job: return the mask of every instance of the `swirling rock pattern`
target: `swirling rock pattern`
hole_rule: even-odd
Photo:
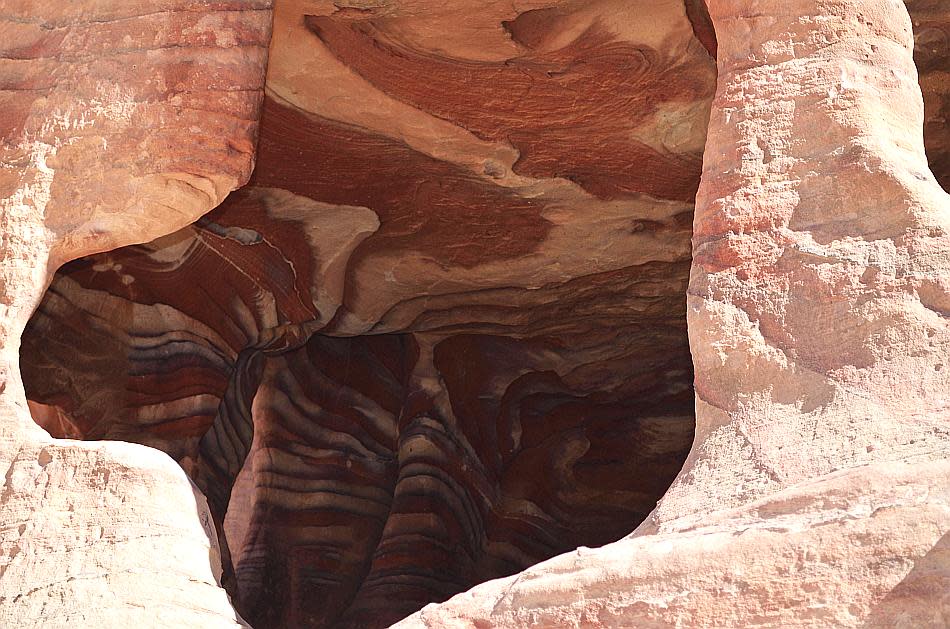
[[[302,1],[277,5],[257,165],[250,184],[196,224],[154,242],[86,258],[62,269],[24,338],[23,365],[34,415],[51,432],[87,439],[121,439],[158,447],[178,460],[208,496],[225,552],[225,580],[241,613],[257,627],[385,626],[432,602],[582,545],[600,545],[624,535],[646,517],[680,468],[692,439],[692,379],[684,313],[692,210],[715,75],[708,27],[679,1],[644,2],[542,3],[517,13],[501,3],[480,7],[412,2],[327,10]],[[458,38],[432,39],[451,22]]]
[[[903,17],[877,1],[753,8],[694,0],[501,3],[283,0],[276,5],[256,170],[250,184],[196,223],[151,242],[84,258],[59,272],[23,338],[22,365],[34,418],[56,436],[133,441],[162,449],[178,461],[207,496],[221,541],[225,583],[238,610],[257,627],[381,627],[489,579],[513,574],[555,554],[614,541],[644,522],[687,458],[694,425],[693,371],[686,334],[688,282],[699,387],[699,440],[680,480],[637,537],[595,552],[582,549],[513,580],[495,582],[406,621],[407,626],[681,623],[688,618],[723,618],[724,627],[803,619],[810,593],[842,577],[803,551],[854,519],[844,543],[893,533],[896,540],[881,560],[875,546],[851,554],[859,573],[896,575],[887,556],[922,557],[945,526],[945,465],[923,462],[941,450],[940,327],[928,319],[930,346],[914,346],[911,319],[888,294],[911,296],[937,315],[945,310],[939,224],[863,209],[828,222],[824,200],[887,198],[930,214],[943,200],[930,188],[912,137],[914,92],[898,90],[906,106],[895,114],[918,185],[840,167],[850,156],[888,165],[887,155],[861,144],[848,156],[795,139],[787,127],[828,103],[772,111],[755,72],[786,78],[781,97],[799,98],[821,88],[841,112],[863,111],[859,77],[830,65],[822,40],[897,76],[911,76],[906,33],[887,31]],[[907,2],[915,17],[930,164],[946,188],[945,10],[937,2]],[[860,595],[821,618],[842,626],[887,621],[942,568],[938,557],[888,600],[883,582],[855,589]],[[840,242],[876,234],[905,248],[903,284],[826,269],[833,261],[889,268],[890,249],[842,253]],[[911,393],[930,413],[920,418],[879,398],[892,359],[928,375]],[[865,316],[894,351],[884,358],[863,340],[860,320],[835,341],[836,327],[864,298],[886,304]],[[719,53],[721,76],[690,274],[693,212]],[[845,146],[850,137],[879,137],[831,116],[821,128]],[[762,243],[782,231],[787,251],[773,267]],[[768,579],[774,565],[801,576],[794,590]],[[867,422],[856,437],[842,422],[844,402]],[[749,313],[764,340],[743,345],[742,313]],[[867,521],[851,504],[886,506],[887,517]],[[827,183],[786,168],[792,161],[810,169],[819,161]],[[827,478],[835,466],[868,465],[868,472]],[[736,580],[727,568],[742,556],[750,578]],[[908,245],[894,235],[904,229],[930,231]],[[739,607],[722,608],[723,590],[740,597]],[[726,33],[720,53],[712,22]],[[696,556],[711,568],[697,577]],[[873,75],[866,85],[895,86]],[[802,82],[802,66],[819,78]]]
[[[900,3],[884,1],[709,0],[710,15],[717,27],[719,84],[713,106],[696,212],[687,313],[695,372],[697,441],[682,471],[649,519],[629,538],[596,550],[578,550],[504,579],[482,585],[404,620],[398,627],[578,626],[855,627],[946,627],[950,619],[948,542],[950,538],[950,380],[945,366],[950,355],[950,199],[927,169],[922,133],[925,112],[913,69],[911,20]]]

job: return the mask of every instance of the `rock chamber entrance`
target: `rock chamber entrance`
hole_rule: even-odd
[[[34,418],[56,437],[133,441],[161,449],[179,462],[209,499],[224,553],[224,581],[239,612],[255,627],[381,627],[488,579],[504,576],[576,547],[602,545],[629,533],[648,515],[682,466],[694,436],[692,373],[685,318],[693,198],[699,181],[709,105],[715,88],[714,38],[699,1],[545,3],[515,15],[506,7],[406,2],[322,10],[307,2],[277,2],[256,171],[250,183],[197,223],[155,241],[78,260],[60,270],[24,335],[20,362]]]

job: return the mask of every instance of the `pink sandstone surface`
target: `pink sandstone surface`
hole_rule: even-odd
[[[688,307],[691,350],[696,370],[697,438],[682,472],[648,520],[630,537],[597,550],[582,549],[534,567],[510,579],[485,584],[402,622],[398,627],[563,626],[684,626],[941,627],[950,623],[950,462],[950,382],[947,377],[950,202],[927,168],[921,134],[922,108],[911,57],[911,24],[899,2],[713,2],[708,7],[718,35],[719,86],[713,104],[696,213]]]
[[[950,257],[949,8],[936,0],[532,0],[520,3],[405,0],[186,1],[41,3],[12,0],[2,13],[0,241],[0,458],[7,471],[0,501],[0,622],[3,626],[508,627],[950,627]]]
[[[240,626],[214,575],[215,551],[201,522],[209,518],[205,502],[179,467],[159,451],[126,443],[53,440],[31,420],[18,368],[20,336],[58,266],[73,258],[157,237],[196,220],[247,179],[252,167],[270,25],[269,4],[250,0],[200,4],[178,0],[154,2],[38,2],[4,1],[0,24],[0,92],[2,131],[0,182],[0,464],[5,472],[0,515],[0,623],[4,627],[110,626]]]

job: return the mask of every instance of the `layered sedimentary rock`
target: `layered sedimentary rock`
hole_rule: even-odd
[[[408,618],[401,626],[946,626],[950,621],[948,453],[948,229],[946,110],[947,10],[937,1],[897,1],[796,1],[698,0],[486,3],[278,1],[263,108],[257,109],[270,15],[263,2],[161,5],[157,12],[93,3],[9,19],[10,134],[3,159],[13,184],[2,208],[13,238],[4,242],[10,392],[2,395],[13,457],[3,499],[3,611],[7,624],[232,625],[239,622],[211,573],[220,553],[223,581],[236,608],[256,627],[383,626],[483,581],[507,575]],[[15,376],[16,337],[45,285],[47,269],[81,255],[57,274],[24,337],[21,363],[34,419],[55,436],[141,443],[168,453],[200,487],[211,508],[164,455],[127,444],[63,445],[29,429]],[[249,185],[186,228],[247,177],[258,116],[257,168]],[[923,102],[910,53],[914,35]]]
[[[581,550],[476,589],[404,621],[399,627],[544,626],[746,626],[943,627],[950,621],[948,538],[950,531],[950,407],[948,403],[950,201],[928,170],[921,135],[923,111],[911,57],[912,26],[901,4],[881,2],[708,2],[718,36],[719,87],[713,105],[696,214],[688,308],[692,356],[696,367],[697,439],[683,470],[652,516],[630,538],[594,551]]]
[[[60,272],[25,338],[24,367],[36,417],[49,429],[85,439],[122,439],[158,447],[176,458],[207,494],[226,549],[226,580],[240,611],[256,626],[385,626],[427,604],[582,545],[601,545],[628,533],[650,512],[679,469],[692,439],[692,375],[684,320],[690,227],[709,104],[715,84],[711,31],[700,6],[669,3],[543,3],[521,9],[408,2],[361,10],[288,2],[277,6],[257,164],[251,183],[193,226],[145,245],[89,257]]]
[[[268,3],[249,0],[209,3],[171,1],[38,3],[6,1],[0,19],[0,224],[0,461],[5,474],[0,509],[0,622],[5,626],[236,626],[240,623],[212,571],[218,555],[208,537],[209,512],[204,500],[176,464],[161,452],[128,444],[66,442],[52,439],[31,420],[18,370],[20,335],[57,266],[73,258],[156,237],[189,223],[216,205],[250,175],[262,93],[265,55],[270,25]]]

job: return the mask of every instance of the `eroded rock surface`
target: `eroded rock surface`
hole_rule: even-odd
[[[176,458],[206,492],[229,549],[237,607],[256,626],[386,626],[423,606],[581,545],[601,545],[628,533],[651,511],[679,469],[692,439],[692,375],[684,320],[690,225],[715,77],[708,28],[678,1],[658,2],[539,3],[515,13],[509,5],[402,3],[360,10],[287,2],[277,5],[257,166],[251,183],[195,225],[152,243],[87,258],[60,273],[26,336],[24,368],[39,422],[79,438],[130,440],[160,448]]]
[[[0,506],[0,624],[11,627],[140,626],[185,626],[232,627],[242,625],[216,581],[217,550],[207,536],[211,530],[208,506],[180,468],[164,454],[132,444],[71,442],[52,439],[31,420],[18,370],[20,334],[58,265],[73,258],[153,238],[193,222],[248,179],[252,166],[270,24],[268,2],[47,2],[4,2],[0,24],[0,302],[0,463],[5,474]]]
[[[939,1],[911,0],[924,108],[911,55],[912,27],[901,4],[887,0],[709,1],[631,0],[496,2],[336,2],[280,0],[275,11],[256,172],[248,186],[187,228],[248,175],[269,16],[264,4],[232,3],[131,17],[134,9],[110,7],[87,27],[78,24],[80,4],[18,37],[8,56],[46,58],[129,88],[139,71],[142,103],[97,85],[74,110],[31,101],[17,60],[7,67],[20,91],[4,93],[61,147],[90,143],[55,175],[82,203],[70,223],[29,205],[19,245],[6,251],[8,286],[27,286],[11,315],[10,340],[38,300],[46,272],[42,233],[57,262],[130,242],[145,243],[82,258],[58,273],[24,337],[22,363],[34,418],[54,436],[141,443],[169,453],[205,493],[220,540],[225,582],[238,610],[257,627],[381,627],[484,581],[506,575],[410,617],[401,626],[751,626],[942,627],[950,623],[948,452],[948,229],[946,110],[947,11]],[[198,522],[206,507],[169,460],[131,446],[105,443],[65,450],[25,448],[8,476],[7,522],[31,521],[4,545],[12,572],[4,614],[48,623],[61,609],[46,599],[91,595],[105,624],[170,622],[206,626],[238,622],[203,559],[216,556]],[[9,163],[45,181],[47,154],[28,151]],[[27,182],[7,197],[5,218],[23,197],[65,199]],[[139,563],[159,556],[148,570],[167,578],[144,594]],[[48,588],[30,585],[66,563],[78,568]],[[592,551],[638,527],[686,463],[661,504],[631,537]],[[62,80],[63,103],[93,88]],[[115,609],[113,590],[150,611]],[[170,540],[167,553],[154,534],[139,535],[146,520]],[[71,113],[93,110],[113,135]],[[29,543],[59,539],[64,557]],[[106,565],[96,577],[85,569],[90,557]],[[145,41],[163,51],[134,58]],[[92,520],[85,497],[102,500]]]
[[[950,277],[950,201],[927,168],[921,133],[923,110],[911,60],[912,26],[900,3],[881,2],[708,2],[718,35],[719,84],[712,111],[695,221],[688,312],[692,354],[696,369],[697,439],[683,470],[652,516],[630,538],[595,551],[580,550],[534,567],[512,578],[486,584],[409,618],[398,627],[562,626],[871,627],[943,627],[950,619],[948,536],[950,525],[947,485],[950,447],[948,284]]]

